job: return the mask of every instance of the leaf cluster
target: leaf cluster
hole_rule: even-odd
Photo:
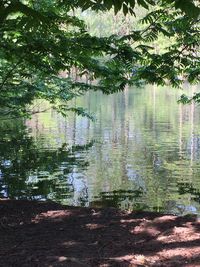
[[[141,80],[150,83],[164,84],[169,81],[173,86],[179,86],[185,77],[190,82],[199,82],[199,51],[199,21],[197,13],[199,6],[195,1],[190,0],[186,9],[182,1],[170,1],[140,0],[134,1],[110,0],[106,1],[94,0],[61,0],[57,1],[53,0],[34,1],[4,0],[0,4],[0,95],[1,115],[23,116],[32,113],[28,107],[37,98],[48,100],[54,107],[63,114],[70,110],[89,117],[83,109],[66,105],[67,101],[90,90],[100,90],[107,94],[124,89],[127,84],[136,83]],[[107,37],[98,37],[90,35],[84,22],[73,13],[76,8],[108,11],[113,8],[116,14],[120,9],[125,14],[134,12],[135,4],[151,10],[141,21],[144,29],[134,31],[127,35],[122,37],[115,35]],[[166,47],[166,51],[162,54],[156,53],[153,44],[161,34],[166,37],[175,40],[170,47]],[[74,80],[70,76],[71,68],[76,68],[80,74],[86,72],[98,83],[88,84]],[[66,73],[66,78],[59,75],[62,71]]]

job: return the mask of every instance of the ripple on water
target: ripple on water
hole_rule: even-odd
[[[109,97],[96,92],[77,99],[79,105],[89,109],[96,117],[96,122],[91,122],[86,119],[70,114],[67,118],[63,118],[54,112],[49,111],[42,114],[38,114],[26,123],[25,128],[22,122],[14,122],[0,125],[0,197],[50,199],[67,204],[88,206],[91,201],[101,201],[105,205],[117,205],[118,207],[130,209],[143,208],[149,210],[153,210],[178,213],[199,213],[200,207],[200,118],[199,106],[193,109],[189,106],[181,106],[176,103],[181,92],[174,90],[147,86],[143,88],[133,88],[120,93],[114,94]],[[82,146],[93,140],[96,141],[90,146]],[[135,192],[141,192],[136,197]]]

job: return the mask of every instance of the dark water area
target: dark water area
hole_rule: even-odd
[[[128,210],[139,209],[150,210],[178,214],[194,213],[200,215],[200,106],[193,104],[185,106],[176,103],[183,91],[176,89],[147,86],[143,88],[131,88],[123,92],[107,96],[97,92],[90,92],[86,95],[75,100],[73,104],[87,108],[97,118],[94,122],[71,113],[65,118],[50,109],[44,113],[35,114],[31,120],[0,120],[0,198],[51,200],[70,205],[83,206],[113,206]],[[43,107],[48,104],[37,101],[33,108]],[[188,89],[190,93],[197,91],[197,85]]]

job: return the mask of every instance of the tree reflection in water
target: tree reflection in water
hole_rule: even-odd
[[[0,197],[39,199],[50,199],[70,205],[113,206],[128,209],[143,209],[176,214],[200,213],[200,123],[199,106],[185,105],[177,105],[178,94],[168,88],[158,88],[147,86],[143,88],[132,88],[111,96],[106,96],[96,92],[76,99],[78,106],[84,106],[91,113],[96,115],[97,120],[93,123],[85,118],[78,117],[74,114],[69,114],[68,118],[63,118],[53,110],[43,113],[35,114],[31,120],[25,122],[27,129],[21,121],[0,123]],[[89,142],[92,138],[96,139],[94,145],[81,146]],[[133,193],[140,189],[142,193],[138,197]]]
[[[88,163],[80,152],[84,150],[86,151],[93,145],[93,141],[85,145],[76,145],[69,147],[65,142],[60,148],[56,149],[51,148],[47,149],[41,148],[39,144],[41,142],[36,142],[29,134],[26,127],[20,119],[16,122],[4,122],[0,124],[0,149],[1,153],[0,158],[0,197],[6,197],[18,199],[37,199],[44,200],[48,199],[68,204],[74,204],[85,205],[88,200],[87,185],[84,179],[83,171],[87,168]]]

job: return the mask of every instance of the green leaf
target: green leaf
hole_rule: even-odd
[[[145,0],[137,0],[139,6],[141,6],[145,8],[145,9],[149,9],[149,7]]]
[[[195,5],[193,1],[191,0],[186,0],[188,1],[182,0],[175,0],[175,6],[177,9],[181,9],[183,11],[189,16],[194,18],[198,18],[198,17],[200,14],[200,8],[196,6]]]
[[[126,4],[123,4],[123,12],[125,16],[126,16],[129,10]]]
[[[121,10],[123,2],[120,0],[113,0],[114,4],[114,11],[116,15],[120,10]]]

